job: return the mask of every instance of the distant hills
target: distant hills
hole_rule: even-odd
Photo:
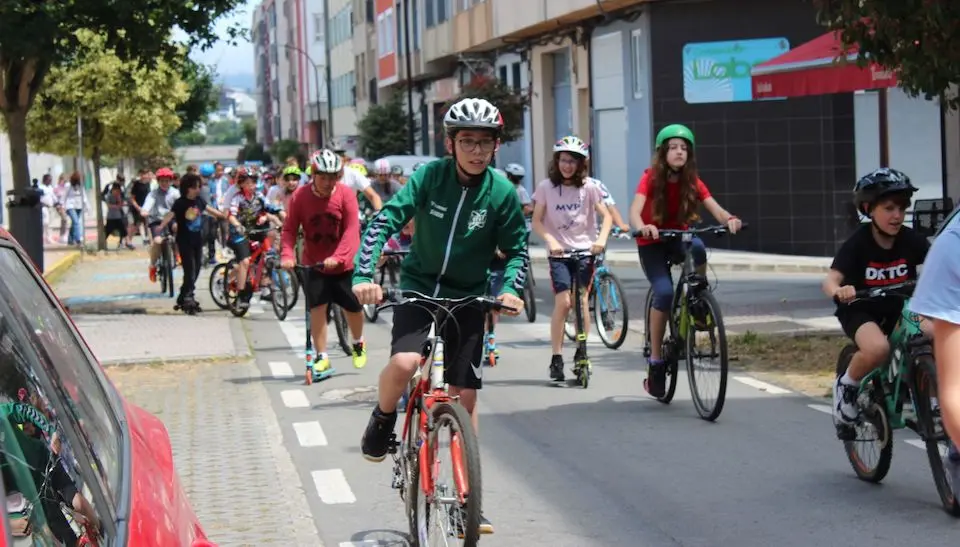
[[[242,90],[253,91],[256,85],[256,79],[253,73],[235,73],[231,74],[218,74],[218,80],[223,86]]]

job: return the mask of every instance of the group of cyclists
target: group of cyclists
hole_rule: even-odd
[[[552,351],[547,373],[553,381],[564,381],[563,326],[572,304],[570,288],[575,274],[585,286],[590,280],[595,261],[585,258],[575,269],[569,261],[552,258],[574,250],[601,256],[614,229],[637,236],[638,260],[654,293],[649,318],[650,349],[644,385],[650,396],[662,397],[665,387],[665,364],[661,348],[674,299],[669,265],[680,250],[678,239],[661,240],[659,230],[682,229],[699,220],[700,205],[732,235],[743,227],[741,220],[721,206],[698,175],[694,132],[680,124],[668,125],[657,132],[653,157],[638,184],[626,220],[601,182],[588,176],[590,149],[576,136],[566,136],[554,145],[547,178],[537,184],[532,197],[523,186],[525,170],[515,163],[505,167],[505,176],[490,167],[505,128],[498,108],[484,99],[468,98],[451,105],[443,119],[447,156],[420,166],[403,182],[385,159],[373,163],[373,182],[340,150],[319,150],[310,156],[306,174],[293,164],[284,168],[274,197],[257,195],[254,181],[241,171],[216,206],[193,191],[194,179],[181,182],[181,195],[169,191],[168,169],[157,172],[160,184],[143,206],[159,231],[172,222],[189,226],[204,212],[230,224],[230,246],[242,265],[257,227],[270,222],[283,228],[279,249],[282,269],[303,269],[319,371],[330,365],[326,351],[326,306],[335,302],[345,311],[351,334],[355,367],[366,365],[362,306],[381,304],[385,292],[374,280],[383,250],[403,239],[408,252],[400,267],[400,288],[441,299],[491,293],[504,305],[503,314],[518,315],[525,307],[521,296],[530,266],[527,242],[532,231],[548,249],[550,279],[555,303],[550,327]],[[851,440],[858,411],[855,404],[860,380],[887,359],[890,348],[887,338],[900,316],[902,302],[858,301],[856,291],[917,279],[920,264],[929,263],[912,302],[912,309],[926,318],[923,329],[934,337],[941,383],[939,402],[948,433],[960,436],[960,374],[946,367],[943,359],[960,360],[960,264],[956,248],[960,231],[955,215],[945,223],[944,234],[933,246],[903,223],[915,188],[904,173],[883,167],[863,177],[855,185],[854,200],[860,213],[869,219],[841,247],[822,286],[825,293],[837,302],[837,319],[858,349],[847,370],[837,375],[833,396],[834,419],[840,439]],[[399,306],[394,312],[389,359],[379,376],[378,400],[361,439],[362,456],[373,462],[385,460],[397,420],[398,402],[421,362],[421,346],[433,323],[429,310]],[[441,333],[449,347],[444,380],[478,429],[477,391],[482,388],[482,355],[485,345],[486,315],[480,307],[461,306],[452,312],[458,328]],[[703,276],[708,261],[703,241],[692,239],[695,268]],[[957,480],[960,455],[951,443],[948,461]],[[492,533],[492,524],[481,516],[481,533]],[[185,284],[185,299],[192,298],[192,285]]]

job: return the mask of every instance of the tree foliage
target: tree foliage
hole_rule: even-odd
[[[443,110],[444,114],[454,103],[465,98],[480,98],[489,101],[499,109],[504,119],[504,130],[502,138],[502,142],[512,142],[523,136],[523,119],[524,111],[529,102],[526,94],[511,87],[498,79],[485,76],[475,76],[471,82],[464,86],[459,96],[447,104]]]
[[[77,144],[77,115],[83,120],[84,150],[87,157],[107,154],[119,157],[130,157],[147,154],[163,147],[167,137],[181,124],[175,108],[188,97],[187,87],[173,67],[161,60],[152,69],[122,60],[106,47],[105,39],[88,31],[81,31],[79,46],[70,62],[52,69],[48,83],[40,93],[28,117],[28,140],[34,149],[62,155],[75,155]]]
[[[960,83],[960,3],[952,1],[908,0],[816,0],[820,21],[831,29],[841,31],[844,43],[857,46],[859,50],[858,61],[862,66],[872,62],[896,71],[899,84],[912,96],[924,95],[927,99],[948,95],[950,107],[960,108],[960,100],[955,93],[947,93],[951,85]]]
[[[244,143],[244,136],[243,127],[241,123],[235,120],[226,119],[206,123],[206,136],[205,143],[212,145],[240,145]]]
[[[404,102],[405,92],[398,91],[393,93],[386,102],[370,106],[363,118],[358,121],[357,126],[360,143],[360,155],[365,158],[373,160],[390,155],[398,155],[413,154],[408,148],[410,118],[405,111]]]
[[[177,107],[177,114],[180,119],[179,133],[187,133],[193,131],[200,124],[206,121],[209,114],[215,110],[219,100],[220,88],[215,82],[216,74],[214,68],[203,65],[196,62],[184,54],[176,63],[180,78],[188,86],[189,96]]]
[[[305,160],[305,154],[301,143],[295,140],[289,139],[282,139],[273,143],[269,152],[270,156],[275,159],[278,163],[285,162],[288,157],[295,157],[299,160]]]

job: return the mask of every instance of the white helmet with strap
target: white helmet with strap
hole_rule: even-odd
[[[572,136],[566,136],[556,142],[553,148],[554,154],[561,152],[566,152],[582,156],[585,160],[589,158],[589,150],[585,142],[579,138],[571,135]]]
[[[445,114],[443,122],[444,128],[448,134],[455,131],[467,129],[481,129],[492,130],[498,133],[502,131],[504,124],[503,118],[498,108],[485,99],[465,98],[452,105]]]
[[[391,172],[391,166],[389,160],[382,158],[375,161],[374,168],[374,172],[379,175],[389,175]]]
[[[525,171],[524,167],[516,163],[509,163],[504,169],[505,172],[516,177],[525,177]]]
[[[315,152],[311,155],[310,162],[313,173],[319,173],[334,174],[343,171],[343,162],[340,156],[331,150],[327,149],[322,149]]]

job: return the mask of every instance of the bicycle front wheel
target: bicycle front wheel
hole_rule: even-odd
[[[524,286],[523,294],[524,306],[525,311],[528,322],[532,323],[536,321],[537,311],[535,294],[532,273],[527,275],[531,275],[527,280]]]
[[[170,242],[168,241],[164,246],[162,264],[164,271],[164,277],[166,280],[166,291],[169,297],[174,297],[174,279],[173,275],[174,263],[174,253]]]
[[[290,276],[284,271],[276,269],[272,269],[269,273],[273,284],[271,298],[272,307],[278,320],[284,321],[290,308],[288,304],[289,293],[290,289],[288,281]]]
[[[727,386],[728,366],[728,351],[725,330],[719,304],[711,292],[705,291],[690,301],[690,323],[685,336],[687,371],[691,394],[695,408],[702,419],[709,421],[717,420],[723,408]],[[707,374],[716,376],[714,383]]]
[[[211,297],[215,304],[221,309],[227,310],[228,308],[229,275],[232,269],[233,261],[226,263],[221,263],[215,266],[211,271],[209,281],[209,289]]]
[[[467,412],[461,405],[454,403],[439,403],[432,410],[434,427],[420,451],[420,458],[428,458],[428,462],[420,462],[418,468],[435,474],[428,483],[433,485],[434,492],[428,494],[421,489],[419,481],[411,491],[412,523],[414,543],[417,547],[431,547],[435,545],[447,545],[450,537],[461,537],[464,547],[477,547],[480,535],[480,515],[482,504],[482,487],[480,457],[478,441]],[[446,478],[440,474],[443,467],[450,467],[452,478]]]
[[[332,317],[340,345],[343,351],[348,355],[352,355],[352,349],[349,340],[349,330],[345,315],[340,305],[330,304],[332,308]]]
[[[665,404],[670,404],[675,395],[677,386],[678,368],[676,356],[672,350],[668,351],[668,345],[665,341],[660,344],[661,350],[661,358],[666,366],[665,391],[662,397],[657,398],[658,401]],[[647,292],[644,308],[644,357],[650,357],[652,348],[650,329],[650,321],[653,299],[653,291],[651,287]],[[666,329],[670,329],[664,335],[665,340],[675,338],[672,336],[674,328],[672,320],[668,318]]]
[[[598,333],[604,345],[610,349],[617,349],[621,347],[625,340],[628,328],[628,312],[626,299],[620,281],[613,273],[608,272],[601,275],[597,283],[597,290],[593,294],[594,319]]]
[[[945,454],[948,448],[948,440],[944,430],[939,410],[934,408],[933,402],[938,396],[938,385],[935,362],[931,355],[921,355],[916,358],[911,389],[913,393],[919,431],[924,442],[932,474],[942,505],[946,512],[954,516],[960,516],[960,505],[954,492],[958,485],[952,485],[944,466]]]

